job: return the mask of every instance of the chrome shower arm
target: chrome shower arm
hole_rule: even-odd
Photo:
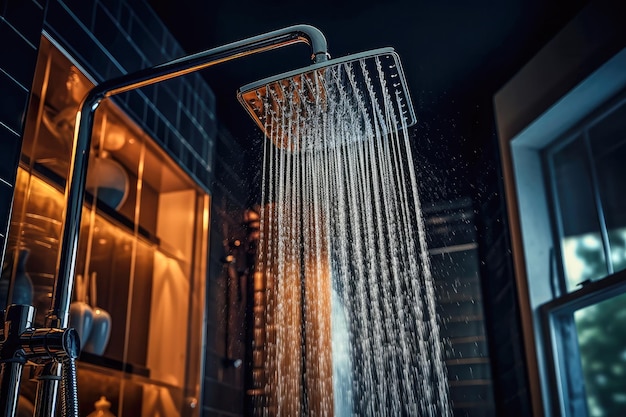
[[[146,69],[104,82],[97,86],[93,90],[107,97],[153,84],[203,69],[214,65],[250,55],[275,49],[297,43],[307,43],[311,48],[311,59],[315,64],[328,60],[327,43],[325,37],[319,29],[308,25],[296,25],[249,38],[183,57]]]
[[[187,56],[103,82],[92,89],[83,101],[76,117],[73,148],[69,175],[65,195],[67,203],[66,208],[52,302],[52,307],[47,316],[50,327],[64,328],[67,326],[77,250],[90,144],[95,112],[102,99],[184,75],[224,62],[298,43],[305,43],[311,46],[313,63],[320,63],[328,60],[327,43],[325,37],[319,29],[308,25],[295,25],[242,40]]]

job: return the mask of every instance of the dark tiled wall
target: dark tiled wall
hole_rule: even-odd
[[[478,251],[476,241],[475,218],[472,199],[466,197],[455,200],[427,204],[422,207],[428,240],[432,272],[437,300],[437,307],[441,325],[441,334],[444,339],[444,357],[448,375],[449,393],[454,415],[461,417],[496,417],[491,363],[489,355],[488,343],[491,335],[487,335],[484,317],[484,300],[482,296]]]
[[[44,25],[45,30],[98,82],[106,80],[155,65],[184,55],[184,51],[158,18],[152,9],[142,1],[112,0],[49,0]],[[117,96],[114,100],[133,117],[193,177],[209,191],[213,168],[214,151],[213,147],[216,134],[215,101],[214,95],[199,73],[188,75]]]
[[[207,284],[208,320],[205,355],[204,404],[203,417],[240,416],[245,414],[244,407],[245,401],[244,384],[248,366],[246,359],[246,312],[250,262],[248,258],[246,232],[244,221],[244,212],[248,195],[244,154],[242,149],[226,130],[220,129],[216,146],[216,177],[213,187],[211,229],[211,255],[209,261],[209,276]],[[243,365],[239,369],[226,365],[222,360],[227,357],[244,360]],[[225,258],[229,254],[234,256],[233,263],[225,263]],[[236,247],[231,244],[238,239],[242,244]]]
[[[475,174],[477,179],[475,202],[477,215],[478,236],[481,264],[481,277],[491,362],[493,371],[494,391],[497,415],[530,417],[532,414],[519,306],[517,290],[511,254],[511,247],[501,173],[497,145],[486,147],[482,162],[477,164],[484,168]],[[495,127],[491,132],[484,131],[482,136],[491,137],[495,144]],[[493,126],[493,123],[484,123],[485,126]]]
[[[4,253],[18,161],[21,148],[25,112],[28,100],[35,67],[44,13],[44,1],[26,0],[0,0],[0,241],[1,255],[0,260],[4,258]]]

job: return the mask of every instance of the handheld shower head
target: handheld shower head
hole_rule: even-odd
[[[279,148],[294,149],[300,146],[295,137],[303,126],[338,102],[343,102],[343,113],[347,108],[355,111],[348,117],[360,117],[359,123],[365,134],[386,133],[392,128],[398,129],[411,126],[417,121],[411,101],[408,87],[398,55],[392,48],[382,48],[335,59],[329,60],[258,81],[241,87],[238,93],[238,99],[259,127]],[[394,115],[392,124],[384,120],[390,109]]]

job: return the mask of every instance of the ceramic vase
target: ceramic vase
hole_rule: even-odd
[[[92,329],[94,316],[92,308],[86,301],[86,283],[82,276],[77,274],[76,278],[74,291],[76,300],[70,304],[70,309],[69,326],[75,328],[79,337],[81,347],[84,347],[88,339]]]
[[[91,333],[94,321],[94,314],[90,305],[83,301],[75,301],[70,304],[70,316],[69,327],[73,327],[77,331],[79,338],[81,347],[84,347]]]
[[[91,332],[84,345],[84,351],[100,356],[103,354],[107,347],[111,332],[111,316],[107,311],[97,306],[97,276],[96,272],[92,272],[89,285],[90,293],[90,299],[93,306],[94,320]]]
[[[93,307],[93,324],[89,335],[84,346],[83,350],[90,353],[100,356],[102,356],[108,344],[111,332],[111,317],[108,312],[98,307]]]
[[[86,417],[115,417],[110,410],[111,404],[106,398],[107,397],[102,396],[99,400],[94,403],[95,410]]]
[[[90,173],[87,178],[86,183],[86,190],[97,196],[98,200],[102,201],[111,207],[117,210],[124,204],[129,192],[129,180],[127,172],[122,165],[109,157],[100,156],[94,159],[93,164],[90,168]]]

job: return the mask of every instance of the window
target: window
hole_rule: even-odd
[[[626,101],[625,100],[584,127],[563,144],[559,143],[548,150],[547,157],[552,184],[555,216],[558,222],[562,258],[567,291],[573,291],[583,281],[600,279],[612,273],[626,268],[626,184],[624,180],[626,176]]]
[[[549,355],[556,361],[551,375],[559,401],[553,405],[555,414],[578,417],[623,416],[626,408],[626,298],[626,200],[626,93],[602,107],[592,116],[544,150],[543,155],[551,213],[553,219],[557,278],[553,289],[555,297],[541,308]]]

